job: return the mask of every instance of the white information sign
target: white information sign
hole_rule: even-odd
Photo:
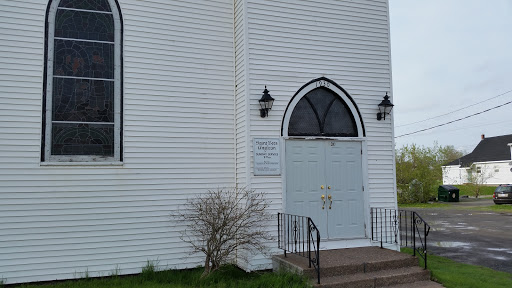
[[[253,138],[254,162],[254,176],[281,175],[280,146],[280,138]]]

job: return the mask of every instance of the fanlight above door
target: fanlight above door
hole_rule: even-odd
[[[357,137],[358,135],[355,119],[346,103],[337,95],[330,90],[322,87],[319,87],[309,92],[301,98],[295,107],[290,118],[288,129],[288,136],[312,136],[335,137]]]

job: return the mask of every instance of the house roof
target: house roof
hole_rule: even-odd
[[[509,145],[507,144],[512,143],[512,134],[507,135],[485,138],[480,141],[478,145],[474,149],[471,153],[466,155],[447,164],[447,166],[452,165],[459,165],[462,167],[469,167],[475,162],[501,161],[506,160],[511,160],[511,151]]]

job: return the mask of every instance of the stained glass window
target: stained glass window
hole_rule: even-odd
[[[53,124],[52,135],[52,155],[113,155],[114,151],[113,127],[109,125],[79,124],[75,123],[71,124],[65,124],[58,123]]]
[[[54,47],[54,76],[66,76],[92,78],[100,78],[113,80],[114,68],[114,48],[112,44],[106,43],[85,42],[76,40],[66,40],[56,39]]]
[[[81,9],[86,10],[99,11],[110,12],[111,10],[110,5],[108,0],[61,0],[59,6],[59,7],[68,8]]]
[[[337,137],[357,137],[357,128],[354,117],[346,104],[341,98],[330,90],[325,88],[318,88],[309,92],[299,100],[294,109],[290,118],[288,129],[288,136],[314,136]]]
[[[54,121],[100,122],[114,123],[114,83],[111,81],[99,81],[87,79],[54,78],[52,116]]]
[[[57,11],[55,23],[55,37],[60,37],[64,38],[77,39],[107,41],[114,42],[114,22],[111,14],[105,13],[94,13],[91,11],[83,11],[59,9]]]
[[[44,146],[45,150],[44,161],[74,161],[78,158],[82,161],[120,161],[121,99],[120,83],[121,76],[120,37],[120,14],[113,0],[53,0],[48,18],[49,27],[47,33],[48,48],[47,85],[46,89],[45,134]]]

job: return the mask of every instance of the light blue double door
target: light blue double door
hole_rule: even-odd
[[[321,239],[353,239],[365,237],[364,214],[363,180],[362,173],[361,142],[353,141],[318,140],[286,140],[286,212],[292,214],[311,217],[321,234]]]

